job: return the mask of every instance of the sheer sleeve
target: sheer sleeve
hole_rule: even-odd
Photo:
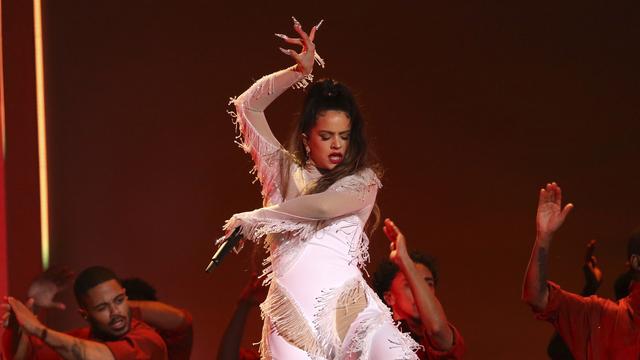
[[[281,181],[281,169],[288,169],[291,162],[289,155],[275,137],[270,128],[263,111],[280,95],[291,86],[305,87],[309,79],[292,67],[263,77],[237,98],[232,98],[230,103],[235,105],[236,111],[230,113],[235,119],[235,124],[240,132],[237,142],[244,151],[251,154],[254,164],[253,170],[262,186],[262,194],[265,204],[276,204],[282,202]]]
[[[325,192],[301,196],[281,203],[277,205],[266,207],[252,211],[236,214],[226,222],[225,229],[229,230],[240,226],[245,238],[256,242],[265,235],[276,233],[285,233],[306,238],[315,230],[321,221],[359,212],[364,209],[373,207],[378,190],[381,186],[380,182],[374,172],[368,168],[357,174],[345,177],[334,184]]]

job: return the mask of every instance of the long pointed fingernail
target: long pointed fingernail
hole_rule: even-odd
[[[322,24],[324,20],[323,18],[315,27],[317,31],[318,30]]]
[[[285,54],[289,55],[290,54],[290,50],[279,47],[279,50]]]
[[[282,39],[285,39],[285,41],[288,37],[287,36],[283,34],[276,33],[274,34],[277,38],[278,37]]]
[[[294,26],[300,27],[301,25],[299,21],[293,16],[292,15],[292,19],[294,23]]]

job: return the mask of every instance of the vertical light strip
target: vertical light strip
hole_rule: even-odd
[[[44,87],[44,72],[41,11],[41,0],[33,0],[34,18],[35,55],[36,77],[37,120],[38,134],[39,174],[40,198],[41,238],[41,252],[43,269],[47,269],[49,265],[49,219],[47,157],[46,130],[45,104]]]
[[[0,74],[0,87],[2,87],[0,90],[0,126],[1,126],[0,130],[2,138],[2,147],[1,151],[2,151],[3,160],[5,160],[6,152],[6,146],[5,123],[5,116],[4,93],[4,62],[2,48],[3,50],[3,43],[2,20],[2,11],[1,9],[2,1],[0,0],[0,70],[3,74]]]

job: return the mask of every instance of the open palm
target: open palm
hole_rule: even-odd
[[[400,230],[391,219],[385,219],[384,223],[383,230],[390,242],[390,247],[389,260],[398,266],[404,265],[410,261],[406,244],[406,240],[404,236]]]
[[[69,285],[73,279],[74,273],[65,267],[53,267],[39,275],[32,283],[28,291],[28,297],[34,299],[36,306],[47,309],[56,309],[63,310],[66,308],[64,303],[54,301],[55,296]]]
[[[560,187],[555,182],[546,185],[540,192],[537,214],[537,229],[539,234],[545,236],[550,235],[557,231],[563,223],[566,217],[573,207],[573,204],[568,204],[562,207],[562,195]]]

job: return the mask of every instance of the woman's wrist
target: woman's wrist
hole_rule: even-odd
[[[297,64],[293,66],[293,71],[294,71],[304,76],[311,74],[313,69],[312,68],[308,69],[299,64]]]

